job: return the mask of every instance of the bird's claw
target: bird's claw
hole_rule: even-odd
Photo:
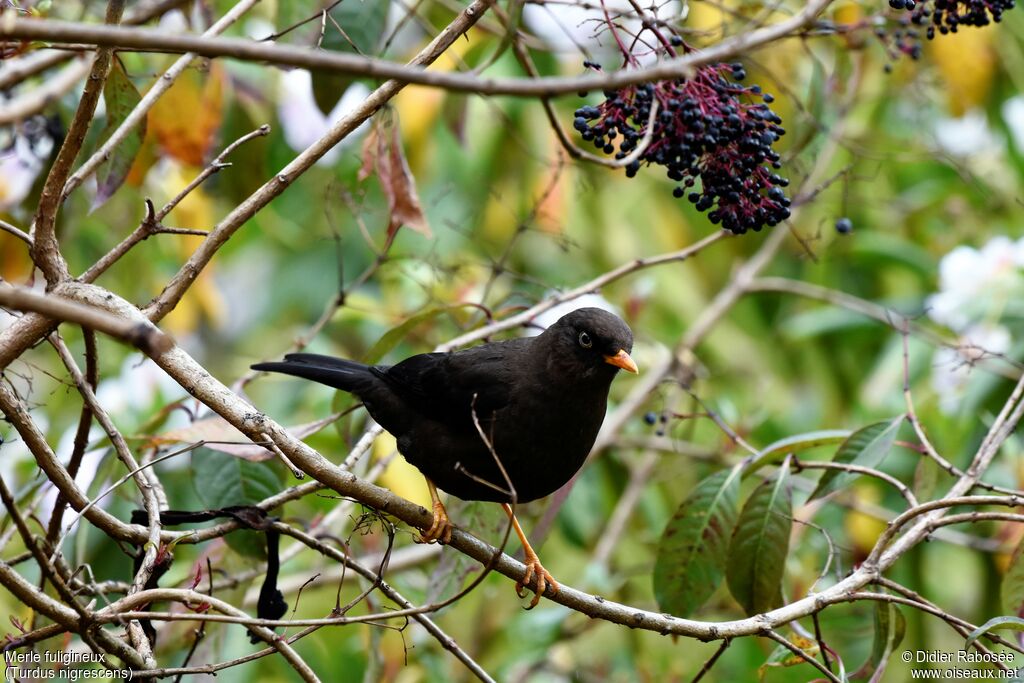
[[[554,578],[541,564],[538,557],[534,556],[525,560],[526,571],[522,579],[517,582],[515,587],[517,595],[521,598],[525,597],[527,588],[534,590],[535,594],[526,610],[535,608],[544,594],[549,587],[552,594],[556,594],[561,587]],[[532,580],[536,582],[536,586],[529,586]]]
[[[432,524],[426,531],[422,531],[420,536],[415,542],[425,544],[437,541],[441,544],[447,544],[451,541],[452,529],[453,528],[444,505],[439,501],[435,501],[433,505],[433,517]]]

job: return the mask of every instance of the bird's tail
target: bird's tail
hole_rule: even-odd
[[[317,354],[298,353],[286,355],[284,361],[259,363],[251,366],[255,370],[281,373],[303,378],[346,391],[358,393],[359,389],[375,379],[369,366],[353,361]]]

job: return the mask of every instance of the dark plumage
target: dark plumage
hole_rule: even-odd
[[[312,354],[289,354],[284,361],[255,364],[253,369],[290,374],[353,393],[362,400],[371,416],[397,439],[399,451],[431,481],[449,493],[466,500],[524,503],[550,494],[567,482],[584,463],[604,419],[610,384],[620,368],[635,372],[637,368],[629,356],[633,340],[629,327],[617,316],[596,308],[582,308],[565,315],[539,336],[489,343],[457,352],[418,354],[392,366],[369,366],[353,361]],[[429,540],[440,538],[448,519],[432,489],[435,500],[435,525],[426,536]],[[473,422],[474,413],[494,449],[493,455]],[[514,499],[494,456],[499,457],[515,492]]]

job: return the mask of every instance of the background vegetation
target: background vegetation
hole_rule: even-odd
[[[793,35],[732,57],[769,93],[788,133],[778,144],[795,217],[777,228],[712,241],[687,260],[637,268],[599,289],[634,329],[640,377],[619,377],[613,386],[611,427],[567,497],[528,504],[518,513],[547,567],[565,586],[654,613],[670,611],[655,595],[692,590],[690,585],[653,585],[656,562],[682,563],[659,546],[666,525],[700,481],[785,438],[795,440],[741,480],[739,506],[760,483],[788,474],[793,506],[773,541],[790,543],[773,570],[781,572],[781,605],[833,585],[868,557],[888,522],[909,507],[898,487],[871,475],[844,479],[830,497],[808,500],[822,474],[799,463],[829,461],[848,432],[906,415],[905,377],[920,421],[938,455],[966,471],[1020,376],[1024,239],[1024,18],[1014,9],[999,24],[924,40],[917,61],[900,51],[903,12],[872,2],[837,1]],[[210,373],[284,426],[346,413],[305,440],[340,465],[364,432],[365,413],[324,387],[247,374],[249,365],[305,344],[310,351],[389,362],[422,352],[635,261],[687,248],[717,231],[653,166],[635,176],[572,157],[559,142],[538,98],[464,93],[413,84],[234,232],[159,326]],[[98,179],[70,193],[57,215],[56,234],[71,275],[81,275],[144,220],[146,198],[162,208],[229,144],[269,124],[226,156],[228,163],[162,217],[162,226],[206,233],[327,129],[302,102],[355,107],[380,81],[319,71],[307,83],[271,63],[197,58],[149,113],[144,134],[121,143]],[[883,576],[913,592],[917,607],[864,599],[840,602],[774,630],[820,663],[823,642],[834,676],[885,669],[881,680],[907,680],[909,668],[894,652],[963,648],[950,618],[970,623],[963,632],[1024,605],[1010,558],[1021,536],[1019,520],[1007,515],[944,527],[903,552]],[[497,680],[692,680],[723,644],[631,628],[547,600],[525,612],[508,578],[492,571],[476,588],[430,617]],[[416,606],[452,595],[480,573],[481,564],[456,549],[416,546],[411,527],[369,513],[368,501],[324,489],[273,510],[287,524],[307,529],[331,514],[320,539],[372,565],[390,548],[386,580]],[[334,3],[304,1],[258,3],[224,34],[258,39],[312,17],[277,41],[406,61],[454,18],[460,3]],[[100,334],[95,352],[98,400],[143,463],[204,440],[247,442],[141,353]],[[606,26],[561,16],[563,3],[499,3],[442,55],[434,69],[527,79],[515,49],[528,50],[540,74],[582,76],[584,57],[618,69]],[[293,643],[296,653],[325,681],[470,679],[467,668],[416,622],[395,620],[324,627]],[[232,453],[205,445],[153,465],[170,509],[192,510],[258,502],[298,481],[267,448]],[[160,585],[206,591],[253,615],[266,560],[262,536],[237,533],[199,543],[182,540]],[[72,452],[83,399],[51,344],[42,343],[6,365],[3,376],[61,460]],[[286,537],[280,586],[295,618],[323,618],[371,586],[329,558]],[[140,307],[157,296],[206,237],[172,232],[148,236],[95,281]],[[802,5],[739,1],[665,4],[656,15],[699,47],[790,19]],[[54,84],[60,71],[79,67],[81,77],[2,130],[8,152],[69,127],[91,60],[77,57],[29,78],[4,82],[0,110]],[[133,577],[132,546],[80,521],[63,544],[65,569],[86,565],[84,602],[117,600]],[[77,169],[178,56],[119,50]],[[0,425],[0,472],[42,548],[56,494],[14,423]],[[825,675],[766,637],[738,637],[715,661],[703,680],[801,681]],[[863,463],[904,483],[920,501],[942,498],[952,483],[907,421],[897,422],[884,460]],[[29,231],[60,136],[36,164],[6,165],[0,181],[0,220]],[[352,470],[410,501],[427,502],[423,481],[382,435]],[[127,472],[98,422],[89,437],[77,484],[93,499]],[[211,623],[188,660],[190,667],[225,661],[256,651],[242,626]],[[236,2],[168,2],[146,25],[199,34]],[[0,231],[0,274],[5,282],[42,289],[46,282],[22,239]],[[1022,488],[1021,442],[1011,434],[982,475],[1000,497]],[[157,666],[179,667],[194,646],[197,621],[157,622]],[[103,22],[104,2],[19,3],[6,11],[90,24]],[[492,544],[500,544],[505,524],[496,506],[450,505],[456,525]],[[687,616],[705,623],[745,619],[731,574]],[[9,513],[0,522],[4,561],[35,585],[43,579]],[[12,640],[50,623],[6,583],[0,597]],[[298,674],[274,654],[220,671],[218,680],[292,680]],[[574,142],[573,110],[601,99],[596,93],[553,97],[556,119]],[[143,501],[131,481],[99,503],[123,522]],[[0,79],[46,46],[12,39]],[[349,613],[388,611],[395,604],[374,590]],[[68,323],[59,332],[77,357],[85,348],[82,330]],[[12,306],[1,323],[10,344],[21,311]],[[554,15],[566,32],[582,35],[584,51],[561,39]],[[80,645],[77,636],[36,645],[56,649]],[[975,504],[953,512],[1007,510]]]

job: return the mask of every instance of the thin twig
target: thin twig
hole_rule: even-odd
[[[205,180],[222,169],[231,165],[225,161],[229,154],[245,142],[268,134],[271,128],[266,124],[242,136],[230,144],[207,165],[189,185],[157,212],[151,200],[145,199],[145,216],[138,226],[124,239],[86,270],[79,279],[84,282],[92,282],[135,246],[152,235],[164,233],[210,235],[207,231],[173,229],[164,227],[160,222],[174,207]]]
[[[25,232],[13,225],[1,219],[0,220],[0,229],[18,238],[31,248],[33,243],[32,238]]]
[[[108,160],[113,152],[144,120],[159,98],[170,89],[176,80],[189,66],[197,55],[187,52],[173,64],[152,86],[101,146],[67,180],[62,190],[62,197],[65,198],[98,168],[104,161]],[[213,37],[221,34],[256,4],[260,0],[240,0],[218,21],[203,33],[203,37]]]
[[[803,650],[792,643],[787,639],[774,631],[770,629],[761,634],[778,643],[790,651],[799,658],[818,669],[828,680],[834,683],[842,683],[842,681],[832,672],[822,664]]]

